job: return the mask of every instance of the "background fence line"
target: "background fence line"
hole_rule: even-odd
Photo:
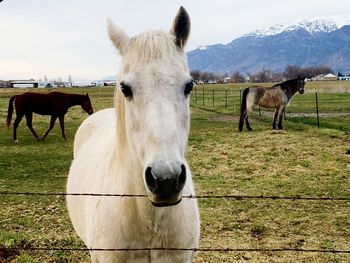
[[[321,115],[330,113],[337,114],[335,113],[345,112],[349,113],[350,118],[350,96],[348,92],[330,93],[324,93],[316,91],[312,91],[296,97],[291,100],[291,105],[287,106],[286,110],[286,114],[300,114],[301,116],[304,114],[315,114],[315,117],[307,117],[314,119],[314,124],[307,123],[310,125],[314,125],[320,128]],[[204,109],[213,110],[218,113],[229,114],[233,113],[235,114],[239,114],[241,105],[242,95],[242,89],[232,89],[218,85],[216,88],[212,87],[205,89],[204,86],[194,87],[194,96],[191,97],[191,102],[192,106],[202,107]],[[258,114],[259,118],[263,115],[257,107]],[[197,92],[197,88],[201,88],[201,92]],[[338,96],[343,96],[346,95],[339,100]],[[269,110],[264,108],[264,111],[268,112]],[[327,105],[327,108],[326,108],[322,105]]]

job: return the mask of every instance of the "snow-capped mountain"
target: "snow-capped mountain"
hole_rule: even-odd
[[[264,30],[258,30],[240,37],[225,45],[219,44],[208,46],[201,46],[194,50],[187,53],[191,70],[209,71],[219,73],[231,73],[237,70],[243,73],[253,73],[260,70],[264,67],[276,71],[283,71],[287,65],[311,66],[324,65],[330,66],[335,71],[340,71],[346,74],[350,74],[350,25],[346,25],[340,28],[330,19],[304,19],[288,25],[276,25]]]
[[[295,22],[291,24],[281,24],[275,25],[267,29],[257,30],[244,36],[252,36],[261,37],[277,35],[283,32],[293,31],[298,30],[304,30],[312,34],[320,33],[324,32],[329,33],[338,29],[337,24],[333,20],[329,19],[303,19]]]

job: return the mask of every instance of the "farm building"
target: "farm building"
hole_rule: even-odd
[[[335,74],[329,73],[327,74],[322,74],[312,78],[311,80],[314,81],[334,81],[338,79],[337,76],[333,75]]]
[[[6,81],[0,80],[0,88],[9,88],[10,86],[10,82],[8,81]]]
[[[223,81],[224,83],[228,83],[232,82],[232,78],[230,77],[225,77]]]
[[[344,76],[338,77],[338,80],[343,81],[350,81],[350,75],[346,76]]]
[[[44,81],[26,80],[12,80],[14,81],[10,81],[10,87],[17,88],[46,88],[53,87],[55,86],[53,82],[51,81]]]
[[[62,87],[72,87],[72,83],[70,82],[62,82],[48,81],[44,81],[26,80],[11,80],[13,81],[9,81],[10,85],[10,87],[15,88],[43,88]]]
[[[324,74],[323,79],[326,81],[333,81],[337,80],[337,76],[333,75],[335,74],[330,73],[325,75]]]

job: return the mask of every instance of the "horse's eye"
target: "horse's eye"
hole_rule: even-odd
[[[126,98],[128,98],[132,97],[133,94],[132,93],[131,87],[126,84],[123,82],[120,83],[121,87],[120,87],[122,92]]]
[[[186,84],[185,87],[184,92],[185,96],[188,96],[192,90],[194,85],[194,81],[192,80]]]

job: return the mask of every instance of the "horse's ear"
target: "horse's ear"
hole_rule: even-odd
[[[107,28],[109,37],[114,45],[120,53],[121,55],[125,54],[125,52],[127,48],[129,40],[129,38],[127,34],[120,28],[114,24],[112,20],[108,18],[107,21]]]
[[[86,93],[86,97],[89,97],[88,93]]]
[[[175,37],[175,44],[181,48],[185,48],[184,47],[188,39],[190,33],[190,29],[191,25],[190,18],[186,10],[181,6],[174,20],[172,30],[171,28],[171,32]]]

